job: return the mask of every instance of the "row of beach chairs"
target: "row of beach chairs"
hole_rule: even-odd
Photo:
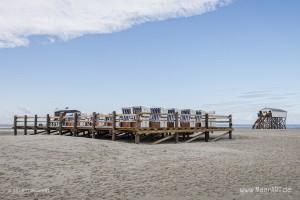
[[[167,109],[159,107],[152,107],[152,108],[141,106],[134,106],[132,107],[127,107],[120,109],[122,110],[121,114],[116,115],[116,127],[127,128],[136,128],[137,126],[140,128],[152,128],[156,129],[161,128],[176,128],[176,117],[178,117],[178,128],[196,128],[205,127],[205,118],[206,112],[202,110],[182,109],[182,110],[174,108]],[[113,125],[112,115],[96,114],[96,127],[108,127]],[[79,113],[78,126],[92,126],[92,116]],[[64,124],[67,126],[73,126],[74,120],[73,114],[70,114],[64,117]],[[213,119],[210,119],[209,126],[214,126]],[[212,115],[216,113],[210,111],[208,114]],[[59,123],[58,121],[53,123]]]

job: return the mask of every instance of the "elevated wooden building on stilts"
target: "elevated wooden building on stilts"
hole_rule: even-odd
[[[260,110],[258,114],[258,118],[255,122],[252,128],[255,129],[286,129],[286,125],[287,111],[281,109],[269,108],[265,108],[261,110]]]

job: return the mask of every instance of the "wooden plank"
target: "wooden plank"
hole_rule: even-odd
[[[41,131],[36,133],[38,134],[34,134],[34,133],[30,135],[36,135],[40,134],[44,135],[48,134],[47,135],[57,132],[57,130],[51,130],[53,131],[49,130],[51,131],[45,130]]]
[[[173,128],[169,129],[165,128],[159,129],[142,129],[138,130],[134,128],[129,128],[125,129],[123,128],[116,128],[116,131],[123,132],[121,131],[130,132],[137,132],[137,131],[141,134],[147,134],[145,133],[152,134],[159,134],[168,132],[173,133],[177,132],[182,133],[187,132],[192,133],[210,131],[233,131],[233,128],[221,128],[217,127],[211,128],[211,127],[207,129],[205,128],[199,128],[181,129],[182,128],[175,129]],[[111,130],[111,127],[96,127],[96,130],[102,131],[106,131]],[[94,128],[90,127],[78,127],[78,130],[91,130]],[[70,130],[74,127],[72,126],[63,126],[62,129],[65,130]],[[47,129],[47,126],[38,126],[37,129]],[[59,127],[49,127],[49,129],[52,129],[59,130]],[[18,129],[24,129],[24,126],[17,126]],[[33,126],[27,126],[27,129],[33,129]]]
[[[116,139],[116,111],[113,111],[112,116],[112,141],[115,141]]]
[[[179,125],[179,114],[177,111],[175,114],[175,129],[178,129]],[[175,139],[175,143],[178,143],[179,141],[179,133],[177,132],[175,132],[175,137],[174,135]]]
[[[47,133],[47,130],[42,130],[44,131],[37,132],[37,134]]]
[[[145,135],[154,134],[159,134],[167,132],[173,133],[174,134],[175,132],[180,133],[192,133],[199,132],[212,131],[216,132],[217,131],[228,131],[231,129],[227,128],[210,128],[208,129],[202,128],[200,129],[182,129],[174,130],[176,129],[158,130],[139,130],[138,132],[141,134],[147,134]],[[136,131],[134,130],[132,129],[132,131]],[[128,129],[127,131],[129,131]]]
[[[38,117],[36,114],[34,117],[34,133],[36,136],[37,132],[37,125],[38,121],[37,123],[38,119]]]
[[[60,113],[59,118],[59,134],[62,135],[63,127],[62,128],[63,124],[63,113]]]
[[[47,114],[46,119],[46,128],[47,134],[50,134],[50,116],[51,115]]]
[[[17,133],[17,122],[18,118],[15,114],[14,119],[14,128],[13,126],[14,130],[14,134],[16,137]]]
[[[205,142],[208,142],[210,137],[209,132],[205,132]]]
[[[175,137],[175,134],[170,135],[172,136],[165,137],[154,142],[151,144],[158,144],[165,141]]]
[[[213,121],[216,123],[229,123],[229,121]]]
[[[228,116],[224,115],[210,115],[209,118],[212,119],[228,119]]]
[[[209,127],[209,114],[206,113],[205,116],[205,128],[208,129]]]
[[[179,125],[179,114],[177,111],[175,114],[175,128],[178,129]]]
[[[49,135],[50,134],[57,132],[57,130],[52,130],[54,131],[50,131]]]
[[[219,140],[225,136],[226,135],[230,133],[228,132],[225,133],[211,140],[210,141],[214,142]]]
[[[25,115],[24,118],[24,135],[27,135],[27,127],[28,129],[27,124],[27,115]]]
[[[39,132],[37,130],[36,134],[35,132],[29,135],[38,135],[38,134],[46,132],[47,131],[43,131]]]
[[[209,127],[209,114],[206,114],[205,117],[205,128],[208,129]],[[207,131],[203,134],[205,134],[205,142],[208,142],[209,140],[209,131]]]
[[[232,121],[232,115],[229,115],[229,128],[232,129],[233,124]],[[229,132],[229,139],[232,139],[232,131],[231,129]]]
[[[93,112],[92,121],[92,138],[95,139],[96,124],[96,119],[97,121],[96,117],[97,118],[96,112]]]
[[[63,135],[70,132],[68,129],[67,131],[63,131],[62,134]]]
[[[188,143],[189,143],[199,138],[204,134],[205,134],[205,132],[201,132],[203,133],[200,133],[190,139],[185,142]]]
[[[73,130],[73,136],[78,136],[78,128],[77,130],[78,124],[78,114],[76,111],[74,114]]]

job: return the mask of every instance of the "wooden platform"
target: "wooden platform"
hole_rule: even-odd
[[[75,113],[73,121],[66,121],[63,116],[57,117],[51,117],[50,115],[46,115],[46,117],[30,116],[14,116],[14,135],[17,135],[19,130],[25,135],[50,134],[60,135],[79,136],[97,138],[110,139],[114,141],[118,139],[126,139],[132,141],[137,144],[143,139],[151,138],[151,144],[157,144],[172,140],[176,143],[181,142],[185,142],[187,143],[202,139],[207,142],[210,141],[216,141],[228,135],[228,139],[232,139],[232,134],[233,130],[232,125],[232,115],[227,116],[211,115],[206,114],[203,119],[205,122],[205,127],[192,128],[186,128],[178,127],[179,123],[179,118],[177,117],[173,128],[140,128],[140,124],[139,120],[136,120],[136,126],[126,128],[117,126],[118,121],[116,112],[108,115],[113,119],[109,122],[110,126],[98,126],[97,123],[98,120],[95,112],[90,116],[84,118],[82,117],[78,117]],[[214,126],[209,126],[213,120]],[[214,133],[214,137],[212,138],[210,133]],[[216,134],[220,132],[220,136]],[[89,124],[87,125],[81,125],[83,124]]]

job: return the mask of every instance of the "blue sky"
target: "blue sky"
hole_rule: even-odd
[[[289,112],[288,123],[300,124],[300,86],[299,82],[300,66],[300,32],[299,19],[300,1],[292,0],[285,1],[277,0],[235,0],[228,5],[200,15],[144,23],[115,32],[102,34],[88,34],[65,41],[57,37],[51,38],[46,34],[29,36],[29,44],[12,48],[0,48],[0,88],[1,92],[0,115],[0,123],[10,123],[14,114],[41,114],[52,113],[55,108],[63,108],[67,106],[80,109],[84,112],[110,112],[123,106],[136,105],[188,108],[214,110],[221,114],[233,114],[236,123],[252,123],[259,109],[266,106],[282,108]]]

